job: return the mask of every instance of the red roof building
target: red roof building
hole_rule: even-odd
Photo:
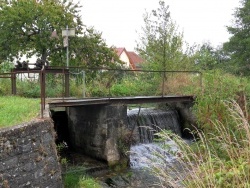
[[[129,68],[133,70],[136,70],[141,69],[141,66],[143,62],[144,62],[142,58],[134,52],[130,51],[128,51],[124,48],[116,48],[116,52],[120,60],[124,62],[124,66],[125,68]]]

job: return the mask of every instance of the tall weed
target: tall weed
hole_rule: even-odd
[[[231,102],[224,102],[223,104],[225,107],[228,114],[227,119],[229,124],[223,124],[219,121],[212,121],[213,126],[218,134],[210,133],[209,137],[201,132],[198,132],[199,137],[199,141],[189,144],[173,133],[165,132],[157,133],[166,140],[174,140],[178,146],[178,150],[171,153],[175,158],[174,164],[167,166],[163,158],[160,157],[158,161],[152,161],[153,169],[153,173],[158,176],[162,183],[162,187],[169,186],[170,185],[174,187],[188,187],[192,188],[195,187],[199,188],[216,187],[220,188],[229,187],[250,187],[250,128],[249,123],[239,105],[235,101]]]
[[[162,183],[162,187],[168,186],[179,187],[205,187],[250,187],[250,132],[247,97],[249,94],[249,83],[247,78],[239,78],[229,74],[225,74],[220,71],[207,72],[203,74],[203,90],[197,90],[194,109],[194,113],[197,117],[199,126],[196,133],[198,140],[190,145],[178,136],[168,132],[157,133],[166,140],[172,140],[176,142],[178,146],[178,151],[171,154],[175,157],[174,165],[170,165],[166,166],[163,156],[157,161],[152,161],[153,169],[153,173],[159,177]],[[165,147],[167,151],[168,146]]]
[[[220,71],[214,71],[208,72],[203,74],[203,91],[196,93],[196,100],[194,108],[194,113],[197,117],[200,128],[206,133],[207,132],[214,131],[213,122],[218,120],[223,123],[227,123],[227,112],[224,104],[223,106],[223,101],[230,100],[237,100],[242,108],[245,102],[243,100],[243,103],[239,101],[240,96],[243,92],[244,95],[248,93],[248,80],[245,78],[238,78],[234,76],[229,74],[225,74]]]

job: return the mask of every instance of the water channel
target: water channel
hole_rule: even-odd
[[[181,127],[178,112],[175,110],[162,110],[150,108],[138,108],[136,109],[128,110],[127,115],[128,125],[130,130],[133,131],[133,143],[129,151],[130,161],[129,168],[125,170],[115,172],[109,169],[103,164],[91,159],[87,160],[87,156],[84,160],[84,162],[88,166],[92,166],[89,171],[89,174],[99,180],[104,188],[107,187],[118,187],[131,188],[135,187],[139,188],[150,187],[167,187],[167,185],[162,185],[160,180],[153,174],[152,174],[150,169],[154,167],[158,162],[158,165],[163,165],[167,168],[175,164],[175,157],[171,154],[179,149],[174,142],[170,140],[167,140],[159,142],[154,142],[155,138],[155,133],[164,130],[169,130],[178,135],[181,136]],[[76,163],[82,163],[77,160],[77,153],[73,157]],[[168,147],[168,149],[163,149],[163,145]],[[79,159],[83,159],[80,155]]]

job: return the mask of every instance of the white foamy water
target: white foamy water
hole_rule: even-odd
[[[156,143],[142,144],[136,145],[131,147],[130,152],[130,166],[132,169],[151,168],[153,164],[154,165],[163,165],[161,164],[167,165],[173,163],[176,158],[173,154],[178,151],[178,147],[174,141],[166,141],[164,145],[162,144],[164,143]]]

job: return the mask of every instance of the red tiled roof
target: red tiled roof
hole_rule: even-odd
[[[119,58],[120,56],[125,49],[126,48],[116,48],[116,52],[118,56]]]
[[[124,47],[122,48],[116,48],[116,52],[119,58],[120,56],[124,50],[127,55],[129,59],[130,65],[132,69],[136,69],[138,68],[138,64],[143,63],[144,61],[141,57],[134,52],[130,51],[129,53]]]
[[[128,52],[128,53],[131,63],[142,63],[143,61],[143,59],[134,52]]]

